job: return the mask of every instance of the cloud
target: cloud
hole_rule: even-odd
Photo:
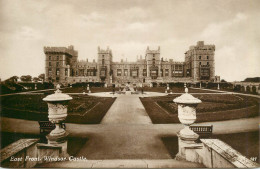
[[[246,15],[242,13],[237,13],[235,17],[230,20],[224,21],[225,22],[216,23],[212,23],[207,26],[203,31],[201,36],[203,39],[214,38],[223,37],[223,33],[226,33],[227,30],[232,29],[232,27],[235,27],[242,23],[245,23],[247,19],[247,17]]]
[[[42,38],[43,37],[41,33],[38,31],[30,27],[26,26],[22,26],[15,34],[14,37],[18,39],[19,40],[37,40]]]

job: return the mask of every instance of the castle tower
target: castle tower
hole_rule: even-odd
[[[98,75],[97,75],[100,80],[100,81],[105,82],[108,84],[111,84],[113,79],[112,78],[112,71],[111,67],[113,58],[112,51],[108,46],[106,50],[100,49],[100,47],[98,47],[98,62],[97,60],[98,66],[98,71],[96,72],[99,72]]]
[[[160,72],[159,71],[161,70],[160,59],[160,47],[158,47],[158,50],[150,50],[148,45],[145,56],[145,58],[147,65],[147,76],[148,78],[157,79],[158,76],[160,76]]]
[[[45,81],[54,83],[55,84],[57,83],[66,84],[67,80],[67,77],[72,76],[75,74],[77,60],[78,58],[78,53],[74,48],[72,45],[67,47],[69,48],[63,47],[44,47],[44,52],[46,57],[45,62]]]
[[[185,54],[185,76],[192,77],[194,81],[211,81],[214,79],[215,75],[215,63],[214,59],[215,49],[215,45],[206,45],[205,46],[204,41],[198,41],[196,46],[190,46],[190,48]]]

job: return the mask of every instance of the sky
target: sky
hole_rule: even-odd
[[[119,61],[126,58],[130,61],[135,61],[137,56],[144,56],[147,45],[152,49],[157,49],[159,45],[161,49],[161,57],[178,61],[184,61],[184,53],[188,50],[190,45],[196,45],[197,41],[204,41],[205,44],[213,44],[216,46],[215,57],[215,74],[228,81],[243,80],[247,77],[260,77],[260,24],[259,20],[260,16],[260,0],[218,0],[214,1],[206,0],[97,0],[46,0],[42,1],[38,0],[0,0],[0,74],[0,78],[4,80],[12,76],[31,75],[34,77],[44,72],[45,63],[45,56],[43,52],[43,46],[66,46],[73,45],[79,54],[79,59],[92,61],[97,58],[97,50],[98,46],[105,49],[109,46],[113,53],[113,61]]]

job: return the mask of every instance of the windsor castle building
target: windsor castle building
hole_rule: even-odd
[[[147,84],[153,82],[163,83],[174,82],[190,82],[213,81],[215,77],[215,65],[214,61],[215,45],[205,45],[203,41],[199,41],[196,46],[190,46],[189,50],[185,52],[185,58],[184,62],[176,62],[171,59],[164,61],[160,54],[160,48],[153,50],[147,47],[144,58],[141,56],[134,62],[129,62],[122,60],[119,62],[114,62],[113,57],[112,50],[108,48],[104,50],[98,47],[97,56],[97,61],[89,62],[88,60],[84,61],[78,61],[78,53],[73,46],[65,47],[44,47],[44,52],[46,56],[45,75],[47,81],[55,83],[61,83],[65,85],[80,82],[103,82],[109,85],[114,84],[134,83],[135,84],[140,83]]]

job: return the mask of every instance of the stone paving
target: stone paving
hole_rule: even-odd
[[[85,156],[89,159],[170,159],[171,157],[159,137],[155,135],[153,130],[146,130],[145,133],[143,129],[135,126],[146,125],[153,125],[151,120],[148,115],[138,96],[136,95],[120,95],[116,100],[111,107],[101,122],[101,125],[112,129],[104,133],[98,134],[90,138],[89,142],[84,146],[78,154],[78,156]]]

